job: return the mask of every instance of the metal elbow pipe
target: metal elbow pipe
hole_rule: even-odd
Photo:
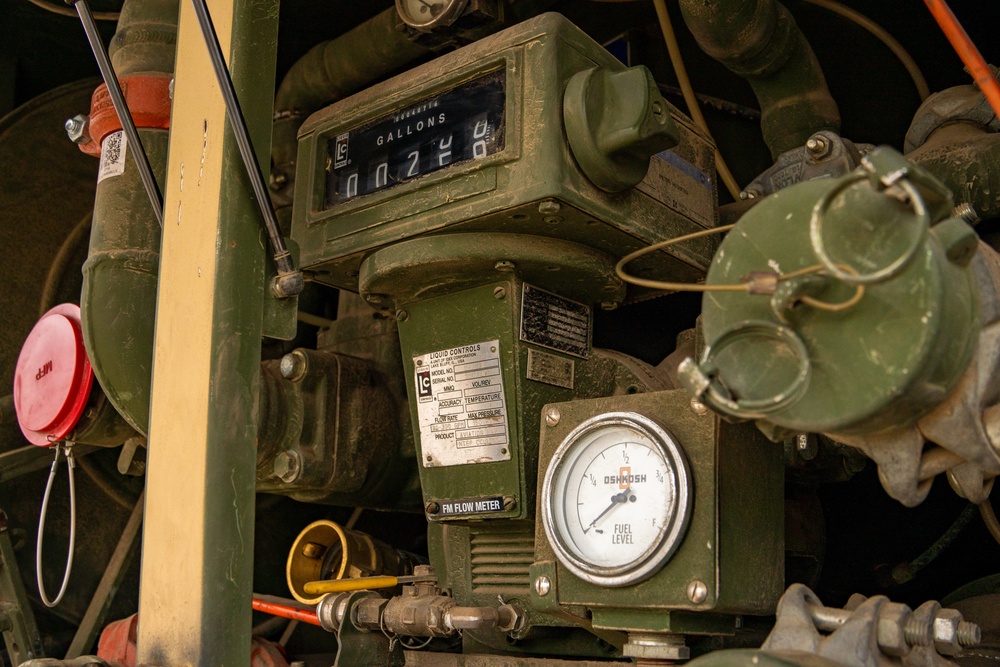
[[[822,130],[840,131],[840,116],[815,55],[788,10],[776,0],[680,0],[680,8],[685,21],[704,51],[749,82],[761,106],[763,137],[775,158],[781,153],[804,144],[811,135]]]
[[[409,39],[397,26],[398,19],[395,8],[389,8],[337,38],[315,46],[294,64],[280,84],[275,97],[275,121],[272,146],[272,160],[274,167],[290,181],[294,178],[294,167],[297,148],[297,131],[306,116],[319,109],[363,88],[372,82],[404,66],[418,57],[428,53],[428,49]]]
[[[153,334],[161,230],[143,188],[133,160],[126,155],[121,174],[103,178],[97,185],[89,253],[83,268],[83,287],[81,297],[82,324],[85,345],[99,383],[116,409],[138,432],[147,433]],[[118,78],[130,75],[168,75],[173,72],[179,0],[128,0],[123,8],[116,33],[110,45],[110,56]],[[162,189],[165,178],[168,135],[167,130],[139,128],[139,132],[154,172]],[[126,153],[136,148],[127,145]]]

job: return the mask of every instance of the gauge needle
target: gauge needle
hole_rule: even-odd
[[[628,501],[631,489],[627,487],[624,491],[611,497],[611,504],[596,517],[583,531],[585,535],[590,529],[594,527],[597,522],[617,505]]]
[[[433,5],[428,2],[425,0],[419,0],[420,3],[424,5],[427,9],[431,11],[432,14],[434,14],[436,9],[438,8],[437,5]]]

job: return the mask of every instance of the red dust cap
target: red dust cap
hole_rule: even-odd
[[[80,308],[73,304],[62,304],[53,308],[40,318],[26,339],[19,355],[14,377],[14,402],[20,428],[27,439],[35,445],[47,446],[63,439],[73,430],[82,415],[92,387],[94,375],[83,344]]]

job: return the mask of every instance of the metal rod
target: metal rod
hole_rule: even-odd
[[[255,197],[274,255],[278,276],[271,289],[278,297],[288,297],[300,294],[304,286],[301,273],[294,268],[291,256],[285,245],[252,143],[243,113],[221,50],[212,20],[205,0],[192,0],[218,83],[224,99],[229,120],[247,173],[254,191]]]
[[[138,169],[141,180],[149,198],[154,213],[161,227],[163,223],[163,199],[137,130],[127,106],[123,93],[99,34],[92,14],[86,0],[76,0],[72,2],[79,16],[120,122],[128,142],[132,147],[131,153]]]
[[[144,492],[137,500],[121,536],[67,652],[65,659],[71,660],[79,657],[93,648],[94,644],[103,628],[113,600],[126,574],[136,548],[142,523],[144,506]]]

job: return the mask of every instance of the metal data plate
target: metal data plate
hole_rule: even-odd
[[[427,467],[440,467],[511,460],[507,402],[502,381],[499,340],[492,340],[428,353],[414,357],[415,388],[422,454],[422,466]]]

